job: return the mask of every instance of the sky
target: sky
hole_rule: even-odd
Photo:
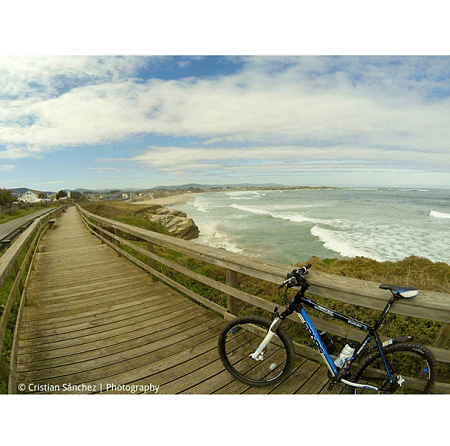
[[[195,183],[220,185],[242,183],[274,183],[288,186],[401,187],[450,188],[450,56],[358,56],[220,55],[95,56],[96,55],[60,55],[0,56],[0,188],[24,187],[41,191],[57,191],[63,189],[104,189],[147,188]]]

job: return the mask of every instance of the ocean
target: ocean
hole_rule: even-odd
[[[312,256],[341,259],[362,256],[381,261],[397,261],[412,255],[427,258],[434,262],[444,262],[450,264],[450,190],[425,189],[343,188],[339,189],[324,189],[225,191],[198,194],[186,204],[175,206],[194,220],[200,230],[200,236],[195,242],[235,252],[288,264],[306,261]]]

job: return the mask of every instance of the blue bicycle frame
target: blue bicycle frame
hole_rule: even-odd
[[[380,327],[396,298],[392,297],[387,304],[380,317],[373,326],[369,325],[324,306],[323,306],[303,296],[309,285],[304,283],[285,311],[279,317],[279,323],[291,314],[295,312],[297,314],[327,366],[330,372],[332,382],[342,382],[348,385],[380,390],[372,386],[353,383],[343,378],[344,374],[352,363],[359,357],[373,338],[375,341],[378,349],[383,360],[390,383],[394,385],[394,379],[390,371],[389,365],[383,351],[383,345],[376,330]],[[368,334],[360,346],[348,360],[345,366],[340,369],[336,366],[312,321],[305,310],[304,306],[312,308],[324,314],[353,326]]]

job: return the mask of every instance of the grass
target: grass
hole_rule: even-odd
[[[16,293],[16,298],[11,309],[2,350],[0,353],[8,364],[9,364],[15,326],[20,303],[18,293]],[[2,316],[5,304],[6,304],[16,276],[13,268],[9,273],[0,289],[0,317]],[[7,385],[0,376],[0,394],[4,394],[7,393]],[[21,265],[26,255],[26,248],[24,248],[18,258],[19,265]],[[28,271],[27,267],[24,274],[25,278]]]
[[[91,213],[110,219],[144,229],[168,235],[168,232],[162,224],[151,222],[143,217],[143,213],[147,206],[137,206],[120,202],[114,203],[93,202],[91,203],[85,203],[81,204],[81,207]],[[124,238],[126,234],[120,233],[119,235]],[[133,239],[133,237],[128,236],[129,239]]]
[[[49,206],[34,206],[36,207],[32,207],[25,209],[20,209],[16,211],[6,214],[0,214],[0,224],[2,224],[13,220],[17,218],[22,217],[47,208]]]
[[[435,263],[427,259],[414,256],[410,256],[400,261],[394,262],[378,262],[374,260],[362,257],[357,257],[346,260],[327,259],[323,260],[313,256],[308,262],[312,264],[314,269],[336,275],[355,278],[363,280],[372,281],[381,283],[384,282],[401,285],[409,285],[414,286],[422,290],[446,293],[450,294],[450,265],[440,262]]]

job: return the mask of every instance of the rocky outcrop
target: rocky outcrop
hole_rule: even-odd
[[[185,213],[175,209],[169,209],[160,205],[152,205],[141,210],[135,215],[141,216],[152,222],[159,223],[163,225],[168,231],[170,235],[187,240],[194,239],[199,236],[199,230],[192,219],[187,217]]]

